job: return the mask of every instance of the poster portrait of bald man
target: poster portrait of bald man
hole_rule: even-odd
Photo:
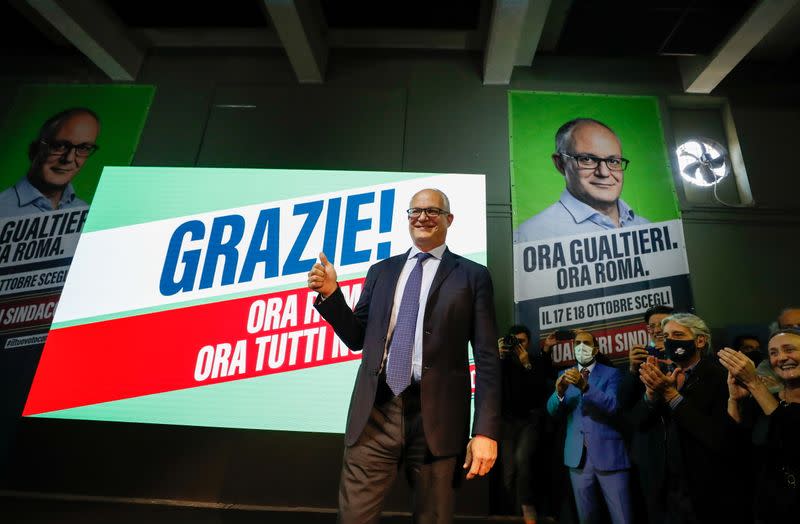
[[[551,155],[553,166],[564,177],[565,187],[557,202],[520,224],[516,234],[516,241],[523,242],[594,232],[650,223],[647,219],[639,215],[621,198],[626,170],[631,161],[623,156],[622,144],[616,133],[601,121],[589,118],[575,118],[563,124],[555,134],[556,151]]]
[[[92,154],[98,150],[97,140],[100,130],[100,119],[93,110],[83,107],[74,107],[57,113],[46,120],[42,125],[37,136],[28,147],[28,155],[30,166],[27,173],[12,186],[0,193],[0,217],[21,215],[87,206],[86,202],[77,196],[72,183]]]

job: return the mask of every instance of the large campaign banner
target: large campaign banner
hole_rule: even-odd
[[[486,235],[485,208],[485,191],[483,175],[273,170],[114,167],[105,169],[81,237],[23,414],[28,416],[342,433],[360,354],[345,347],[312,306],[317,294],[306,287],[308,272],[322,251],[337,268],[340,284],[351,307],[358,301],[367,269],[377,261],[406,252],[411,245],[406,210],[413,194],[422,188],[437,188],[449,195],[455,220],[447,235],[449,249],[485,265]]]
[[[28,85],[20,88],[0,127],[0,351],[22,348],[42,348],[83,226],[103,167],[107,165],[128,165],[133,158],[154,92],[151,86],[81,85]]]
[[[514,239],[514,292],[517,318],[542,339],[558,330],[586,329],[595,336],[600,351],[614,360],[626,357],[631,346],[649,342],[642,315],[648,308],[663,304],[687,311],[692,302],[683,230],[659,110],[657,97],[514,91],[509,94],[512,195]],[[555,346],[552,355],[556,364],[569,365],[573,360],[571,340],[563,340]]]

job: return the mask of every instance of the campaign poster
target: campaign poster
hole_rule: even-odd
[[[153,86],[84,85],[28,85],[20,87],[0,127],[0,351],[42,347],[45,340],[103,167],[129,165],[136,150],[154,92]]]
[[[486,209],[484,175],[292,170],[106,167],[99,185],[22,415],[58,418],[337,433],[343,433],[350,396],[362,353],[346,348],[312,306],[318,294],[307,288],[307,274],[322,251],[336,268],[341,289],[352,308],[358,302],[368,267],[380,260],[406,252],[411,246],[406,209],[414,193],[424,188],[438,188],[449,196],[454,221],[448,232],[448,247],[454,252],[485,265],[486,257],[486,218],[475,209]]]
[[[657,97],[514,91],[509,93],[515,303],[517,320],[530,327],[535,337],[543,339],[557,330],[585,329],[594,335],[600,351],[615,362],[627,357],[630,346],[649,343],[642,314],[652,306],[665,305],[686,311],[692,303],[685,243]],[[552,358],[557,365],[573,364],[572,342],[564,339],[553,348]]]

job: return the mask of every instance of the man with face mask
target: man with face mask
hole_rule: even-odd
[[[618,413],[617,389],[621,379],[621,372],[615,368],[597,362],[597,345],[592,335],[585,331],[577,331],[574,342],[574,352],[578,365],[563,372],[557,380],[555,390],[548,400],[547,409],[551,416],[568,418],[564,452],[564,463],[569,469],[580,523],[598,521],[601,505],[597,499],[598,486],[602,493],[613,524],[632,522],[631,503],[629,493],[629,473],[630,463],[619,428]]]
[[[739,351],[740,351],[753,361],[756,366],[757,366],[764,360],[765,354],[761,349],[761,343],[758,337],[754,334],[740,334],[735,337],[731,347]]]
[[[676,367],[669,373],[663,369],[663,361],[651,355],[640,367],[639,374],[646,391],[631,413],[635,431],[648,434],[644,439],[650,447],[647,459],[640,466],[642,476],[648,479],[650,486],[646,494],[649,522],[753,522],[747,504],[728,504],[730,500],[746,500],[742,487],[747,484],[732,480],[739,478],[743,465],[737,464],[733,457],[741,457],[747,446],[745,435],[727,415],[728,390],[726,373],[710,355],[711,335],[706,323],[699,317],[688,313],[675,313],[661,321],[664,334],[664,357]]]

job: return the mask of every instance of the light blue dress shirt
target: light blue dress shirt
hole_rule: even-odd
[[[27,177],[23,177],[13,186],[0,193],[0,217],[7,217],[54,211],[51,201],[30,183]],[[86,202],[77,197],[71,184],[67,184],[57,209],[65,209],[88,206]]]
[[[420,300],[415,333],[414,347],[412,361],[412,377],[414,381],[420,381],[422,370],[423,332],[424,319],[428,295],[434,278],[447,245],[443,244],[427,252],[433,256],[423,263],[423,273],[420,291]],[[410,251],[406,262],[400,275],[395,292],[389,328],[389,335],[393,333],[404,289],[411,272],[417,261],[415,257],[421,250],[414,245]],[[391,335],[387,339],[386,351],[388,349]],[[388,354],[386,361],[387,366],[392,354]]]
[[[561,195],[559,201],[522,223],[514,235],[515,242],[523,242],[616,229],[617,227],[609,217],[574,197],[566,188]],[[650,223],[650,221],[636,214],[623,200],[617,200],[620,220],[620,227],[634,226]]]

